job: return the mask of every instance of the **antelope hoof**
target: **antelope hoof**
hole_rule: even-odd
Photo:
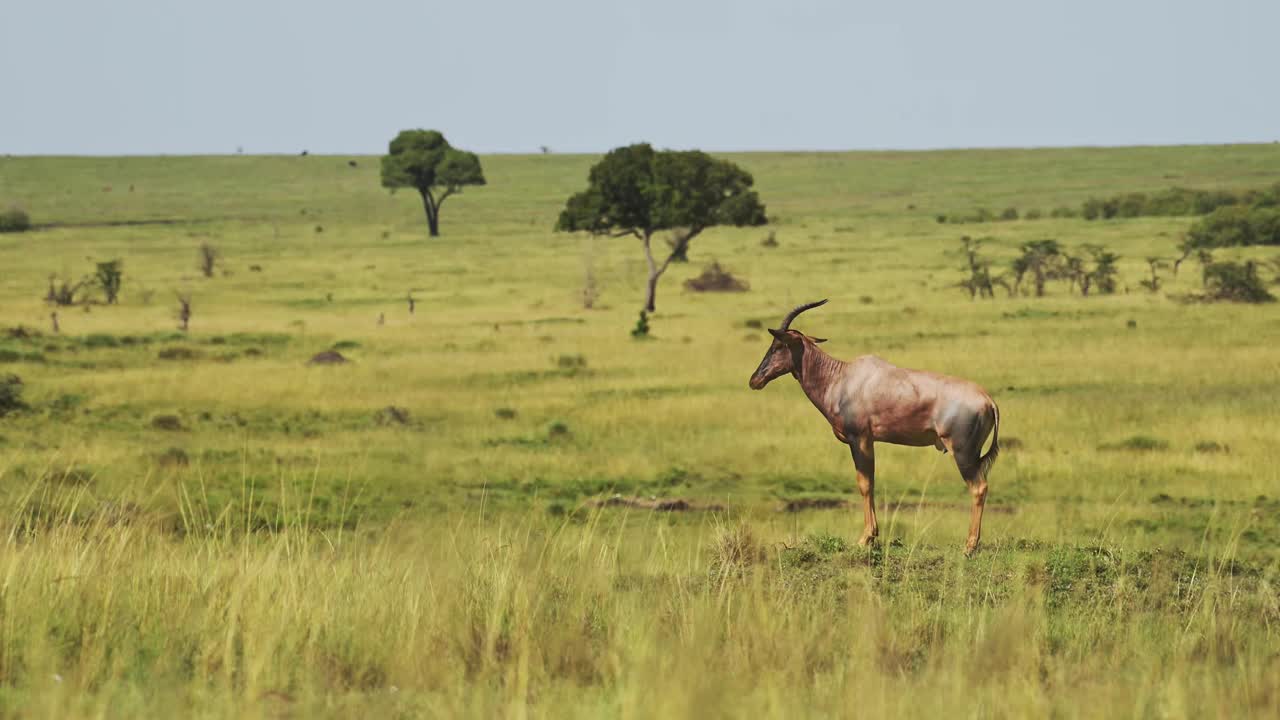
[[[875,544],[877,541],[877,533],[864,533],[858,541],[858,546],[866,547]]]
[[[965,557],[972,557],[977,551],[979,547],[979,541],[976,539],[971,539],[967,541],[964,552]]]

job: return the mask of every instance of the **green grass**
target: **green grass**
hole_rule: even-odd
[[[1280,711],[1280,472],[1276,471],[1280,308],[1176,303],[1171,297],[1200,288],[1194,263],[1153,295],[1140,288],[1149,255],[1169,256],[1193,218],[1152,217],[1096,222],[1047,215],[1090,197],[1179,187],[1245,189],[1280,180],[1280,146],[741,155],[775,221],[770,229],[708,230],[662,281],[647,343],[630,338],[643,293],[643,257],[635,243],[551,233],[562,200],[584,184],[590,156],[494,156],[483,159],[490,185],[449,199],[439,239],[428,239],[417,199],[378,188],[376,157],[0,158],[0,205],[26,208],[36,229],[0,237],[0,376],[21,375],[27,408],[0,419],[0,714],[33,716],[821,716],[947,712],[966,716],[1269,717]],[[1000,404],[1007,449],[993,470],[983,553],[963,559],[967,495],[949,458],[928,448],[878,448],[882,546],[857,549],[861,513],[844,508],[781,513],[786,500],[848,498],[855,485],[849,456],[789,378],[754,394],[745,383],[769,343],[765,330],[793,305],[823,296],[833,300],[796,323],[841,358],[872,352],[902,365],[962,375],[985,385]],[[1081,298],[1052,283],[1048,297],[971,302],[961,289],[960,234],[991,234],[985,252],[1004,263],[1029,239],[1104,244],[1122,255],[1119,295]],[[120,304],[58,310],[62,333],[53,335],[43,298],[50,273],[77,279],[108,259],[124,260]],[[713,258],[751,284],[747,294],[695,294],[681,288]],[[940,226],[934,217],[982,208],[1041,209],[1041,219]],[[686,499],[705,510],[672,514],[589,503],[613,495]],[[200,276],[195,251],[207,241],[224,256],[215,278]],[[175,292],[192,295],[191,333],[177,333]],[[310,356],[336,347],[351,363],[308,367]],[[592,311],[580,302],[587,265],[601,294]],[[1265,248],[1227,252],[1267,259]]]

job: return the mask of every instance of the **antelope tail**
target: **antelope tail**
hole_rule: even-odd
[[[990,448],[987,453],[980,457],[978,469],[979,476],[984,482],[991,467],[995,462],[999,454],[998,435],[1000,420],[999,410],[997,405],[993,401],[992,406],[994,414],[994,424],[992,434],[992,442]]]

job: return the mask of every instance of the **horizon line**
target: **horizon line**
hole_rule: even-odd
[[[785,154],[919,153],[1052,150],[1086,150],[1258,146],[1280,144],[1280,139],[1272,140],[1256,140],[1154,143],[1007,145],[942,146],[913,148],[905,147],[792,148],[748,149],[708,149],[699,147],[677,148],[663,147],[659,149],[695,149],[714,154],[750,155]],[[218,157],[382,157],[385,153],[321,151],[317,152],[304,149],[297,151],[231,152],[78,153],[23,153],[3,152],[3,158],[167,158]],[[611,149],[598,151],[522,151],[512,150],[472,151],[481,156],[512,156],[517,157],[551,155],[570,157],[579,156],[599,156]]]

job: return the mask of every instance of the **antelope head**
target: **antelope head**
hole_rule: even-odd
[[[778,377],[792,372],[801,363],[806,340],[815,343],[825,342],[825,338],[813,338],[789,327],[794,318],[804,311],[818,307],[826,303],[826,299],[799,306],[790,311],[783,320],[779,328],[768,330],[774,339],[759,366],[750,378],[749,385],[752,389],[759,390]]]

